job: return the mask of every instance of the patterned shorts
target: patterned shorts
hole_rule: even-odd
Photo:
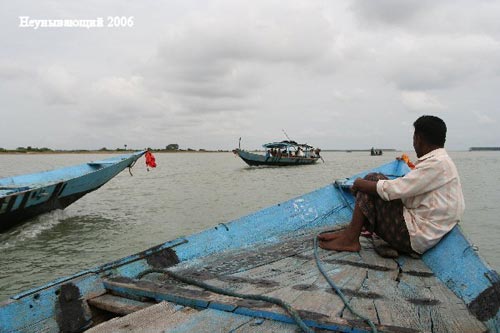
[[[367,230],[375,233],[392,247],[397,250],[404,253],[414,253],[411,247],[410,238],[409,234],[403,214],[403,204],[400,199],[389,201],[385,201],[377,195],[370,195],[359,191],[356,195],[356,203],[359,207],[366,218],[367,221],[364,226]],[[384,175],[380,173],[370,173],[363,178],[367,180],[375,181],[388,178]]]

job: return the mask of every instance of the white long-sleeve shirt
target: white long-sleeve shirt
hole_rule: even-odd
[[[458,223],[462,217],[465,206],[460,179],[456,167],[444,148],[440,148],[432,151],[418,159],[414,169],[403,177],[392,180],[378,180],[377,185],[377,192],[382,199],[388,201],[396,199],[401,199],[403,203],[403,214],[408,229],[413,250],[419,253],[423,253],[438,243],[440,239]]]

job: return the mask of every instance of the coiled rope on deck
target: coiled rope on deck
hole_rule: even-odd
[[[332,288],[342,300],[346,308],[354,315],[358,317],[364,321],[370,326],[373,333],[377,333],[378,331],[373,322],[368,318],[360,314],[352,308],[349,302],[343,293],[337,285],[333,281],[328,275],[326,271],[322,265],[318,255],[318,251],[317,236],[314,239],[314,255],[316,262],[318,268],[329,284]]]
[[[251,294],[244,294],[232,291],[224,288],[216,287],[189,277],[187,277],[172,271],[163,269],[149,269],[138,274],[136,278],[140,279],[146,275],[152,273],[166,274],[171,277],[177,280],[190,285],[194,285],[204,289],[215,293],[238,298],[268,302],[279,306],[289,313],[292,318],[302,331],[308,333],[314,333],[314,330],[307,326],[298,313],[290,304],[280,299],[263,295]],[[373,333],[379,333],[373,322],[368,318],[360,314],[352,308],[344,294],[342,292],[329,276],[321,263],[318,252],[318,248],[317,235],[314,239],[314,255],[317,267],[332,288],[341,299],[348,310],[354,315],[361,319],[369,325]],[[336,181],[334,186],[338,189],[344,203],[352,212],[353,209],[345,197],[339,183]]]
[[[292,306],[280,299],[256,294],[244,294],[232,291],[227,289],[214,286],[208,284],[179,274],[170,270],[158,269],[148,269],[139,274],[137,277],[139,279],[150,273],[161,273],[166,274],[175,279],[187,284],[194,285],[204,289],[215,293],[238,298],[268,302],[280,306],[288,312],[295,322],[305,333],[314,333],[314,331],[306,325],[296,310]]]
[[[341,299],[348,310],[354,315],[366,322],[370,326],[373,333],[377,333],[378,331],[373,322],[368,318],[360,314],[352,308],[349,302],[338,286],[334,282],[328,275],[326,271],[321,263],[318,252],[318,246],[317,235],[314,239],[314,255],[316,262],[318,268],[329,284]],[[338,180],[334,182],[334,185],[337,189],[345,205],[352,211],[354,210],[344,195],[343,190],[340,185],[340,183]]]

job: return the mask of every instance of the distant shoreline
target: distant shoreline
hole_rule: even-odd
[[[500,151],[500,147],[472,147],[468,150],[471,151]]]
[[[34,154],[124,154],[136,152],[142,149],[133,150],[135,149],[121,149],[119,150],[0,150],[0,154],[15,154],[19,155]],[[161,149],[157,150],[151,149],[152,153],[231,153],[233,150],[208,150],[202,149],[196,150],[192,149],[186,150],[169,150]],[[370,152],[371,149],[324,149],[326,150],[321,150],[321,152]],[[394,149],[380,149],[384,152],[394,152],[400,150]],[[247,150],[253,152],[265,152],[265,150],[259,149],[253,150]]]
[[[113,150],[45,150],[41,151],[33,150],[28,150],[24,151],[14,150],[0,149],[0,155],[26,155],[59,154],[127,154],[143,150],[141,149],[131,149],[123,150],[125,149]],[[200,149],[196,150],[192,149],[186,150],[180,150],[151,149],[152,152],[156,154],[161,153],[173,154],[181,153],[232,153],[232,150],[210,150]],[[369,153],[372,149],[325,149],[320,152],[343,152],[348,153],[365,152]],[[500,151],[500,147],[470,147],[472,148],[461,150],[447,150],[450,151],[468,151],[472,152],[479,151]],[[403,152],[407,150],[392,149],[379,149],[385,152]],[[247,151],[264,153],[266,150],[258,149],[251,149]]]
[[[107,151],[99,150],[59,150],[37,151],[24,151],[8,150],[0,151],[0,155],[3,154],[28,155],[43,154],[125,154],[137,152],[143,149],[138,149],[136,150],[105,150]],[[151,149],[152,152],[156,154],[157,153],[230,153],[232,150],[157,150]]]

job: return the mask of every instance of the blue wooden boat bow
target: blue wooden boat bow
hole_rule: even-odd
[[[117,156],[99,161],[90,162],[74,166],[32,174],[4,178],[0,179],[0,233],[16,225],[40,214],[56,209],[63,209],[82,197],[86,194],[99,188],[127,167],[132,167],[137,160],[146,152],[141,151],[130,154]]]
[[[361,173],[336,184],[331,184],[301,196],[192,235],[173,240],[136,254],[14,296],[0,305],[0,332],[40,332],[79,331],[87,329],[92,333],[97,332],[132,330],[158,332],[211,332],[215,331],[254,332],[296,332],[295,319],[280,307],[266,302],[219,294],[175,279],[188,279],[241,295],[260,295],[264,299],[279,299],[294,309],[307,328],[344,332],[369,332],[373,329],[364,321],[351,314],[316,267],[315,250],[325,273],[335,283],[353,309],[371,320],[379,332],[500,332],[498,275],[480,257],[457,226],[434,248],[423,255],[422,260],[401,256],[395,260],[376,256],[369,240],[362,240],[362,249],[358,254],[315,249],[313,241],[318,232],[342,227],[350,221],[354,199],[348,190],[349,184]],[[409,171],[402,162],[395,161],[372,170],[397,177]],[[124,316],[111,321],[103,320],[104,316]]]

